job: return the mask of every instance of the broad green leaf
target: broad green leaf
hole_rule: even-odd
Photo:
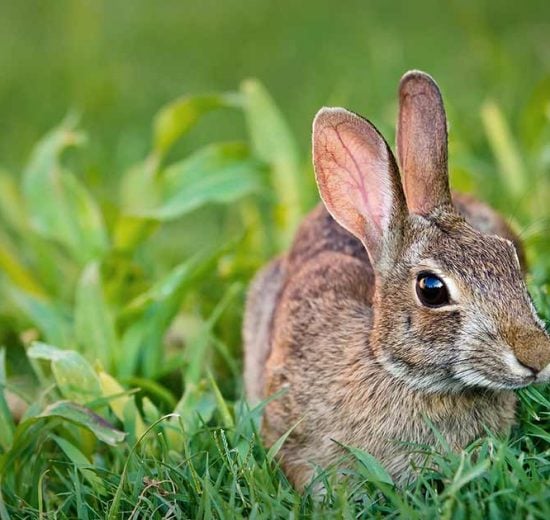
[[[157,181],[158,160],[151,156],[144,161],[133,166],[125,172],[120,183],[120,201],[124,215],[137,213],[147,210],[156,206],[160,198],[160,187]]]
[[[286,245],[290,241],[302,215],[302,206],[301,197],[302,189],[300,161],[296,142],[284,118],[278,109],[275,103],[266,90],[257,80],[248,80],[242,83],[241,91],[244,95],[244,109],[253,150],[257,157],[266,163],[271,167],[271,182],[276,193],[277,201],[275,218],[282,238],[281,246]]]
[[[32,229],[23,236],[24,240],[21,243],[21,252],[26,252],[29,258],[29,270],[32,265],[32,273],[44,288],[49,299],[59,305],[73,295],[74,285],[82,267],[71,258],[63,248],[55,241],[41,235]]]
[[[0,476],[6,467],[11,467],[26,447],[37,441],[37,437],[58,424],[59,420],[66,421],[86,429],[92,433],[97,439],[112,446],[116,446],[125,440],[126,434],[116,429],[101,417],[88,408],[69,401],[57,401],[46,408],[40,414],[24,418],[16,427],[13,445],[10,450],[4,457],[0,457]]]
[[[79,262],[85,262],[104,253],[107,246],[107,237],[101,213],[96,203],[81,183],[71,174],[63,170],[60,161],[61,154],[68,147],[82,142],[82,135],[76,132],[74,121],[67,121],[61,126],[53,130],[42,139],[35,148],[30,161],[23,174],[23,197],[31,224],[42,236],[58,241],[66,247]]]
[[[21,470],[21,464],[25,464],[30,454],[34,453],[39,439],[43,439],[44,434],[50,431],[64,421],[68,421],[89,431],[99,440],[114,447],[124,441],[126,434],[114,428],[101,417],[83,406],[67,401],[58,401],[47,407],[41,414],[25,418],[17,425],[14,436],[14,441],[9,451],[0,458],[0,475],[4,475],[7,468],[18,466]]]
[[[85,267],[76,289],[75,314],[75,334],[80,347],[91,356],[97,356],[105,366],[110,367],[118,352],[118,346],[113,316],[105,300],[98,262],[93,262]]]
[[[250,156],[245,145],[238,143],[221,143],[207,146],[180,162],[173,164],[166,169],[159,180],[162,184],[162,199],[158,206],[149,210],[145,209],[136,213],[141,216],[164,221],[178,218],[207,203],[230,203],[260,188],[261,184],[260,175],[261,171],[259,163]]]
[[[84,427],[90,431],[101,441],[114,447],[125,439],[126,434],[116,429],[101,417],[93,412],[89,409],[72,402],[66,401],[59,401],[47,407],[41,415],[35,418],[27,419],[27,421],[35,421],[41,418],[58,417],[69,421],[80,426]]]
[[[499,172],[503,186],[505,186],[510,194],[516,197],[523,195],[527,187],[528,176],[522,161],[518,147],[502,112],[499,106],[494,101],[487,101],[482,107],[481,112],[481,116],[485,131],[494,155],[499,167]]]
[[[116,417],[123,422],[124,419],[124,409],[127,403],[131,400],[131,396],[126,395],[126,390],[110,375],[103,371],[99,371],[98,375],[101,387],[102,396],[109,398],[109,405]],[[113,398],[111,397],[116,395],[119,397]]]
[[[94,490],[101,494],[105,493],[105,487],[101,479],[92,468],[93,467],[90,460],[73,444],[67,441],[67,440],[56,435],[52,435],[52,439],[54,440],[69,459],[82,474],[85,479],[91,484]]]
[[[535,152],[540,148],[544,148],[547,142],[550,129],[550,75],[546,74],[537,83],[527,98],[520,116],[520,120],[523,140],[529,150]]]
[[[192,96],[183,97],[172,102],[163,107],[157,114],[154,121],[154,139],[153,150],[156,155],[161,156],[165,154],[177,140],[194,126],[201,116],[210,111],[221,108],[234,108],[240,106],[240,96],[236,93],[227,93],[223,94],[219,94]]]
[[[47,360],[51,362],[52,371],[58,387],[64,397],[78,403],[83,404],[95,399],[101,395],[101,391],[99,381],[95,372],[89,363],[77,352],[70,350],[62,350],[58,348],[44,343],[36,342],[28,349],[27,353],[30,358]]]
[[[6,382],[7,384],[5,365],[5,356],[6,352],[4,348],[0,348],[0,353],[0,447],[5,450],[9,449],[13,441],[13,438],[15,427],[14,421],[7,402],[5,392]]]
[[[341,444],[346,450],[352,454],[359,464],[359,471],[366,480],[373,482],[379,482],[394,485],[394,483],[391,477],[387,471],[378,460],[367,452],[354,447]]]
[[[72,325],[68,313],[52,302],[36,297],[12,287],[8,293],[15,304],[28,318],[44,335],[45,339],[50,343],[60,345],[71,345],[73,340],[72,331]]]

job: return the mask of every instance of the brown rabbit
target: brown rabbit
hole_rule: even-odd
[[[410,455],[403,442],[436,445],[435,435],[426,418],[441,432],[451,448],[459,450],[489,429],[505,433],[514,422],[516,400],[513,389],[550,380],[550,340],[530,300],[522,277],[521,246],[502,218],[487,206],[461,194],[451,197],[448,183],[446,119],[439,88],[428,75],[412,70],[400,80],[397,147],[402,183],[396,162],[386,142],[370,122],[341,108],[323,108],[313,123],[313,159],[317,182],[324,207],[318,206],[302,223],[290,251],[260,272],[250,289],[244,327],[246,358],[245,378],[249,400],[256,401],[283,389],[287,391],[266,406],[262,429],[268,446],[294,426],[280,452],[283,469],[299,489],[309,482],[316,465],[327,466],[343,454],[337,442],[364,449],[379,459],[399,483],[409,476],[411,458],[420,463],[420,455]]]

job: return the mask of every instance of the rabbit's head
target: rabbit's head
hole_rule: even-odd
[[[397,138],[397,147],[401,176],[391,151],[384,139],[369,121],[341,108],[324,108],[317,114],[313,126],[313,157],[318,187],[324,204],[337,222],[363,242],[375,272],[376,286],[373,304],[373,325],[370,341],[377,360],[392,374],[409,385],[429,391],[452,391],[470,387],[509,389],[550,380],[550,339],[537,315],[526,289],[515,248],[510,241],[474,230],[453,207],[448,181],[446,119],[440,92],[434,81],[424,73],[413,71],[402,77],[399,91],[400,105]]]

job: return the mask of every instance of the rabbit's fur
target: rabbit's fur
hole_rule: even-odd
[[[316,465],[325,467],[343,455],[339,443],[362,448],[378,458],[399,482],[408,477],[411,459],[420,464],[422,456],[409,453],[406,444],[436,445],[434,426],[453,449],[460,449],[486,431],[505,432],[514,422],[516,399],[513,389],[550,379],[550,341],[532,305],[522,277],[523,254],[520,243],[502,218],[487,206],[465,195],[451,195],[448,187],[446,119],[440,93],[433,79],[415,70],[401,78],[397,148],[403,185],[390,148],[371,123],[343,109],[322,109],[316,117],[313,130],[313,160],[322,202],[301,224],[289,253],[272,262],[257,275],[249,293],[244,326],[246,387],[250,401],[257,401],[284,389],[281,396],[267,404],[261,429],[268,446],[292,428],[280,452],[283,469],[299,489],[309,481]],[[424,306],[415,292],[419,272],[431,272],[445,282],[451,301],[438,309]]]

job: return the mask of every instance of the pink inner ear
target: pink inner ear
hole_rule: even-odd
[[[388,154],[384,142],[371,127],[366,131],[358,125],[368,126],[368,122],[357,120],[346,120],[326,125],[319,132],[315,149],[316,166],[318,181],[322,196],[329,210],[342,225],[361,239],[365,240],[366,222],[374,225],[376,234],[380,235],[387,226],[391,209],[391,189],[388,176]]]
[[[433,79],[424,73],[417,71],[409,71],[401,80],[399,92],[400,104],[397,134],[397,146],[408,207],[412,213],[427,215],[440,206],[453,206],[450,196],[447,167],[447,126],[445,112],[440,91]]]

